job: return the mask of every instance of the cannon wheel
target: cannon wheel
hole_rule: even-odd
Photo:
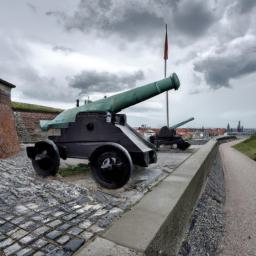
[[[188,142],[184,141],[177,143],[177,148],[179,148],[181,150],[186,150],[190,145]]]
[[[155,144],[156,138],[156,136],[155,135],[151,135],[149,138],[149,142],[153,144]]]
[[[56,175],[57,172],[59,168],[60,161],[59,152],[57,146],[51,141],[42,141],[35,144],[35,155],[33,159],[32,160],[32,164],[37,174],[43,177],[52,176]]]
[[[113,146],[107,146],[100,148],[95,151],[90,159],[90,164],[93,176],[98,183],[102,186],[109,189],[117,189],[123,187],[127,183],[130,178],[132,172],[133,166],[131,158],[127,150],[122,147],[118,148]]]

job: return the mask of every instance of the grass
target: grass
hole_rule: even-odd
[[[11,104],[11,106],[13,110],[17,110],[31,112],[35,112],[52,113],[59,113],[63,111],[62,109],[49,107],[45,106],[38,105],[25,103],[18,102],[12,101]]]
[[[90,169],[89,165],[85,164],[79,164],[75,166],[71,166],[71,165],[65,168],[61,168],[59,171],[59,174],[63,177],[73,176],[74,175],[83,174],[89,171]]]
[[[242,142],[233,146],[234,148],[238,150],[252,159],[256,161],[256,135],[254,135]]]

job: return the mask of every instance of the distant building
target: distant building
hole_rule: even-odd
[[[228,124],[226,133],[229,135],[244,136],[248,136],[256,134],[256,129],[254,128],[247,128],[247,129],[242,125],[240,120],[239,120],[236,128],[231,128],[229,124]]]
[[[237,132],[242,132],[241,123],[240,119],[238,122],[237,128]]]
[[[227,132],[231,131],[230,130],[230,124],[228,122],[227,128]]]
[[[204,128],[177,128],[176,130],[176,134],[179,135],[180,135],[188,139],[192,139],[192,138],[196,139],[200,139],[203,138],[207,139],[210,137],[224,135],[224,134],[226,131],[226,129],[224,128],[206,128],[202,127]],[[145,137],[147,137],[156,133],[159,132],[160,129],[158,128],[154,128],[148,127],[145,125],[143,125],[140,127],[135,128],[137,131]]]

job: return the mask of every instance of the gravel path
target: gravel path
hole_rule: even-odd
[[[256,179],[256,162],[250,159],[233,148],[231,146],[240,141],[223,144],[220,147],[221,155],[223,163],[224,169],[226,192],[226,202],[225,206],[226,226],[223,242],[221,247],[222,251],[221,255],[234,255],[251,256],[256,255],[256,219],[255,221],[256,213],[256,187],[255,183]]]
[[[206,184],[205,189],[200,198],[197,205],[191,220],[191,223],[188,229],[187,234],[183,242],[180,250],[178,255],[181,256],[205,256],[218,255],[218,246],[224,232],[224,213],[223,209],[225,200],[224,180],[222,167],[219,154],[217,156],[210,171],[208,179]]]

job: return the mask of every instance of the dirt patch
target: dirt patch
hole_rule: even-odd
[[[59,172],[58,172],[60,176],[65,177],[77,175],[86,174],[89,170],[90,172],[90,168],[89,165],[84,164],[80,163],[80,164],[73,166],[72,165],[68,166],[65,168],[60,168]]]

